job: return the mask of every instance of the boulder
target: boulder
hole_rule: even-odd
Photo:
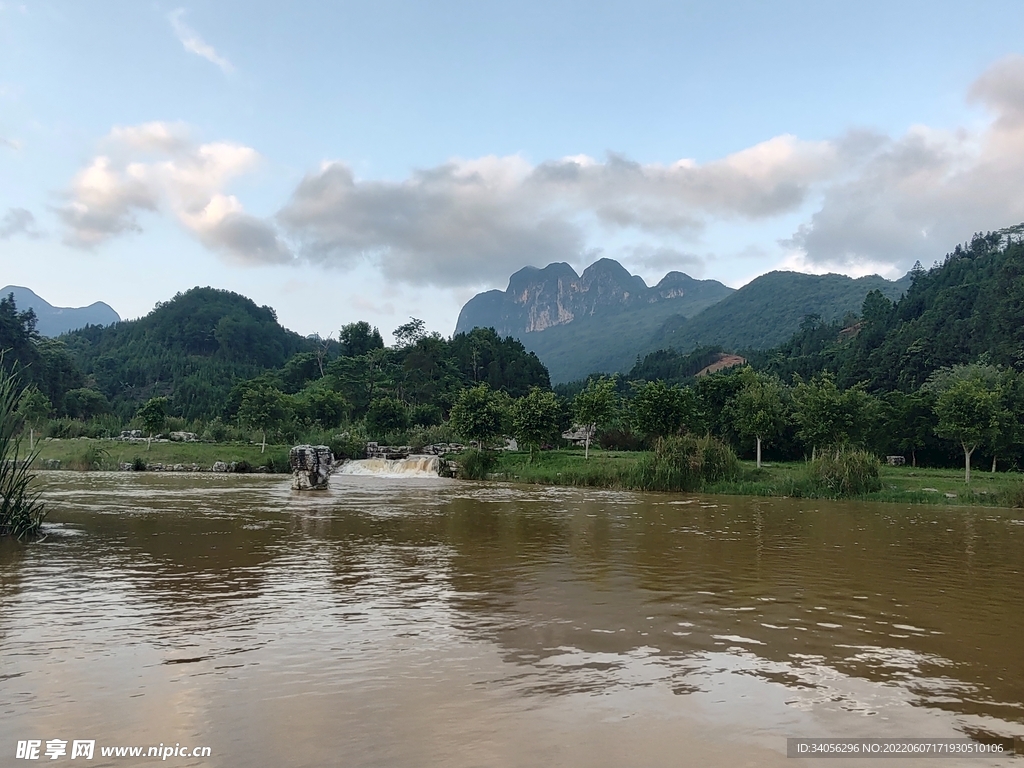
[[[212,471],[217,472],[229,472],[229,465],[222,461],[216,461],[212,466]]]
[[[292,448],[290,452],[290,465],[293,477],[291,486],[292,490],[323,490],[327,488],[330,474],[333,467],[334,459],[331,449],[324,445],[300,445]]]

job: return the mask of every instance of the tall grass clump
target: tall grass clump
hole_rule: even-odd
[[[94,445],[86,445],[69,460],[69,468],[81,471],[90,471],[101,470],[108,466],[110,462],[110,455],[108,450]]]
[[[879,491],[882,487],[880,476],[880,462],[874,455],[861,449],[845,448],[823,450],[807,467],[808,490],[818,495],[834,498],[861,495]]]
[[[21,540],[38,536],[46,512],[39,498],[39,492],[29,488],[35,476],[31,471],[32,464],[39,451],[33,451],[21,456],[20,419],[16,411],[20,396],[17,390],[15,376],[2,368],[3,357],[0,353],[0,537],[11,536]]]
[[[457,462],[458,470],[457,474],[460,479],[473,480],[484,480],[493,470],[497,463],[497,457],[494,452],[478,449],[469,449],[458,455]]]
[[[1024,483],[1019,483],[1016,485],[1003,491],[1001,501],[1007,506],[1017,508],[1024,508]]]
[[[689,435],[659,440],[653,452],[640,459],[628,473],[624,484],[637,490],[658,491],[694,491],[706,484],[732,479],[737,475],[739,464],[736,455],[728,445],[710,435],[698,438]]]

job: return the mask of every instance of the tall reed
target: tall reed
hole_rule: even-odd
[[[0,537],[12,536],[20,540],[38,537],[46,511],[39,499],[39,492],[30,487],[35,476],[30,470],[39,451],[31,451],[21,455],[21,419],[17,411],[20,396],[15,373],[7,371],[3,366],[3,355],[0,353]]]

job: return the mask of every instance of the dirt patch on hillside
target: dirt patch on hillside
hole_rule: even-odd
[[[700,370],[696,375],[698,377],[738,365],[746,364],[746,359],[737,355],[723,354],[713,363]]]

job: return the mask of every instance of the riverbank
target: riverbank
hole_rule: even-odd
[[[1024,474],[1016,472],[991,472],[974,469],[970,486],[965,484],[963,469],[944,469],[882,466],[880,472],[882,490],[854,497],[866,501],[954,505],[1021,506],[1024,502]],[[556,450],[535,453],[532,463],[528,452],[500,452],[491,476],[496,479],[537,484],[616,488],[621,486],[620,480],[644,453],[592,450],[588,461],[581,450]],[[766,463],[758,470],[753,461],[741,461],[737,478],[706,484],[701,490],[710,493],[732,495],[790,497],[816,497],[805,482],[806,464],[802,462]]]
[[[211,471],[217,462],[247,471],[289,472],[289,452],[291,445],[268,445],[262,454],[258,444],[154,441],[150,444],[143,440],[138,442],[107,439],[74,438],[70,439],[49,439],[38,442],[39,454],[36,465],[40,470],[48,467],[77,470],[116,470],[127,463],[152,469],[161,468],[168,472],[179,466],[184,469],[196,467],[201,471]]]
[[[78,470],[116,470],[127,464],[171,472],[176,467],[210,472],[218,461],[239,471],[289,472],[288,445],[268,445],[264,454],[256,444],[155,441],[148,447],[146,442],[80,438],[42,440],[37,465],[41,470],[59,461],[59,468]],[[882,490],[854,497],[866,501],[925,504],[1006,506],[1024,506],[1024,473],[973,471],[970,487],[963,482],[963,470],[881,466]],[[611,488],[623,488],[621,480],[645,453],[592,450],[588,461],[582,451],[569,449],[537,452],[531,461],[529,452],[499,451],[490,478],[532,484]],[[817,497],[805,482],[805,462],[766,463],[759,471],[753,462],[741,461],[739,474],[735,479],[706,484],[701,490],[717,494],[774,497]]]

